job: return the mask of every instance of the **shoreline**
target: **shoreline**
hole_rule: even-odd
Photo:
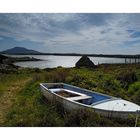
[[[18,53],[4,54],[0,53],[2,55],[47,55],[62,56],[83,56],[94,57],[98,57],[113,58],[130,58],[135,59],[136,58],[140,59],[140,54],[133,54],[135,55],[127,54],[87,54],[73,53],[27,53],[29,54],[22,53]]]
[[[24,68],[30,68],[30,69],[41,69],[41,70],[44,70],[44,69],[56,69],[60,67],[62,67],[62,68],[75,68],[75,66],[71,67],[56,66],[57,67],[49,68],[49,67],[46,67],[46,68],[41,68],[41,67],[22,67],[22,66],[18,66],[18,65],[16,65],[15,63],[18,63],[18,62],[28,62],[29,61],[31,62],[31,61],[43,61],[42,59],[38,59],[33,57],[10,57],[10,56],[0,55],[6,57],[5,59],[2,60],[2,62],[0,63],[0,68],[1,70],[4,70],[4,69],[17,69],[19,68],[22,69],[23,68],[24,69]],[[123,67],[125,66],[126,68],[127,66],[140,66],[140,63],[138,62],[137,63],[101,63],[101,64],[96,64],[97,69],[98,67],[104,67],[105,68],[105,67],[115,67],[115,66],[118,67],[118,66],[123,66]],[[89,68],[89,69],[92,69],[92,68]],[[93,69],[96,69],[96,68],[93,68]]]

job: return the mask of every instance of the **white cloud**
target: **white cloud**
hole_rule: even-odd
[[[94,22],[91,20],[92,16],[82,14],[0,14],[0,36],[11,37],[17,41],[21,41],[25,40],[42,43],[44,46],[57,49],[57,47],[59,52],[59,48],[75,47],[77,52],[81,51],[80,47],[88,53],[92,53],[91,51],[98,53],[110,52],[120,51],[123,46],[127,45],[127,42],[135,41],[140,39],[140,37],[134,38],[131,37],[132,33],[127,31],[129,30],[140,31],[140,14],[112,14],[111,18],[103,18],[102,20],[97,17],[101,15],[99,15],[94,17]],[[128,49],[134,48],[133,46]],[[126,48],[122,48],[123,51]],[[86,18],[89,16],[89,20],[88,18]],[[103,22],[102,24],[99,22]]]
[[[3,40],[2,36],[1,38],[0,36],[0,40]]]

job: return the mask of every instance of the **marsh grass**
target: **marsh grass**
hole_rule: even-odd
[[[63,122],[60,118],[59,116],[60,116],[54,109],[53,105],[48,102],[46,102],[47,104],[44,103],[42,95],[41,95],[38,82],[34,82],[36,83],[29,83],[27,87],[22,90],[18,96],[15,103],[12,107],[12,109],[7,115],[6,127],[7,126],[63,126]]]
[[[87,126],[85,127],[112,126],[133,126],[134,124],[134,119],[128,120],[112,119],[100,116],[100,115],[96,113],[92,110],[80,110],[66,111],[60,103],[56,102],[51,102],[47,100],[47,99],[43,97],[38,87],[39,87],[39,82],[35,82],[37,83],[29,83],[27,87],[22,90],[18,96],[16,101],[12,107],[12,109],[7,115],[7,121],[5,122],[5,126],[45,126],[50,127],[57,126],[65,126],[70,127],[68,126],[76,127],[80,126],[83,127]]]
[[[7,90],[10,90],[15,95],[13,99],[10,98],[12,104],[6,110],[6,116],[2,125],[5,126],[48,126],[46,127],[55,126],[115,126],[134,126],[134,122],[135,118],[131,117],[131,118],[127,120],[119,119],[114,119],[103,117],[90,110],[80,110],[68,112],[57,102],[51,102],[45,99],[40,92],[39,83],[44,82],[63,82],[84,88],[104,93],[110,95],[123,98],[134,102],[140,104],[139,84],[140,80],[140,70],[138,65],[129,66],[121,66],[117,65],[117,66],[112,65],[106,66],[101,65],[95,69],[77,68],[60,68],[40,70],[36,69],[24,69],[14,73],[6,74],[0,74],[0,92],[3,93],[0,97],[2,99]],[[13,83],[18,83],[18,90],[12,91]],[[31,79],[26,83],[20,84],[20,81],[28,79],[29,78]],[[128,74],[125,73],[130,67],[131,71],[133,66],[133,73],[128,72]],[[123,88],[122,84],[126,84],[124,83],[128,82],[127,88]],[[128,75],[130,78],[126,79]],[[138,126],[140,123],[138,120]]]
[[[5,115],[6,117],[7,111],[8,113],[12,105],[15,101],[16,97],[16,95],[25,85],[26,87],[26,83],[30,80],[30,77],[24,74],[25,75],[9,74],[2,74],[0,77],[1,78],[0,83],[0,126],[3,126],[3,124],[6,118]]]

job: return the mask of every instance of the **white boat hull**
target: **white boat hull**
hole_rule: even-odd
[[[56,101],[62,104],[65,109],[71,111],[69,110],[82,109],[90,109],[94,110],[94,112],[98,113],[103,116],[115,118],[129,118],[130,116],[134,116],[139,114],[139,112],[137,111],[120,111],[108,110],[97,108],[96,108],[93,106],[84,104],[69,100],[68,99],[54,93],[53,93],[46,87],[42,84],[40,84],[40,87],[44,97],[53,102],[55,101],[56,103]],[[60,84],[60,83],[47,83],[50,84]],[[77,88],[78,87],[72,86],[73,88]],[[61,83],[61,85],[62,84],[64,83]],[[84,90],[86,89],[81,89]]]

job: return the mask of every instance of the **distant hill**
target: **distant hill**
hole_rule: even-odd
[[[13,47],[15,48],[8,49],[0,53],[5,54],[42,54],[40,52],[33,50],[28,49],[21,47]]]

